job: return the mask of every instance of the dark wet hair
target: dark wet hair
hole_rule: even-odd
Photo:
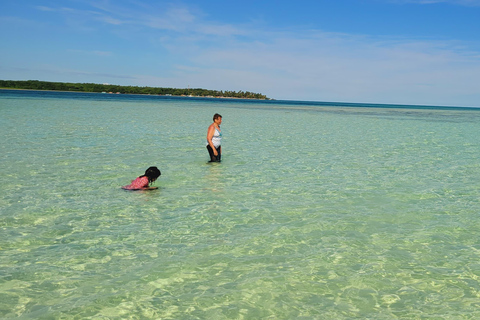
[[[222,116],[220,114],[216,113],[215,113],[213,117],[213,121],[214,121],[218,118],[222,118]]]
[[[144,175],[142,176],[146,176],[148,179],[149,183],[151,183],[157,179],[161,174],[160,170],[155,166],[151,166],[153,167],[150,167],[146,170]]]

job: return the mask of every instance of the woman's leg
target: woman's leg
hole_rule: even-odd
[[[207,145],[206,147],[209,153],[210,158],[210,162],[215,162],[216,160],[216,156],[214,154],[213,150],[210,145]]]

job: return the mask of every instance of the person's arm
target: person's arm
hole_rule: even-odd
[[[207,137],[207,141],[210,146],[212,149],[215,156],[219,155],[218,154],[214,145],[213,144],[212,140],[215,130],[215,126],[213,124],[208,128]]]

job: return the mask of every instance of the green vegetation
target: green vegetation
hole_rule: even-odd
[[[175,96],[188,96],[211,97],[243,98],[248,99],[265,99],[270,100],[266,96],[258,93],[239,91],[222,91],[202,89],[198,88],[192,89],[166,88],[154,87],[123,86],[107,84],[81,83],[72,83],[52,82],[33,80],[22,81],[10,80],[0,80],[0,88],[19,89],[42,90],[67,91],[88,92],[104,92],[111,93],[134,94],[170,95]]]

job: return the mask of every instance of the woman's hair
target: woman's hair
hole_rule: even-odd
[[[222,118],[222,116],[220,114],[216,113],[215,113],[213,117],[213,121],[214,121],[218,118]]]
[[[149,183],[151,183],[157,179],[161,174],[160,170],[155,166],[151,166],[153,167],[150,167],[146,170],[144,175],[142,176],[146,176],[148,179]]]

